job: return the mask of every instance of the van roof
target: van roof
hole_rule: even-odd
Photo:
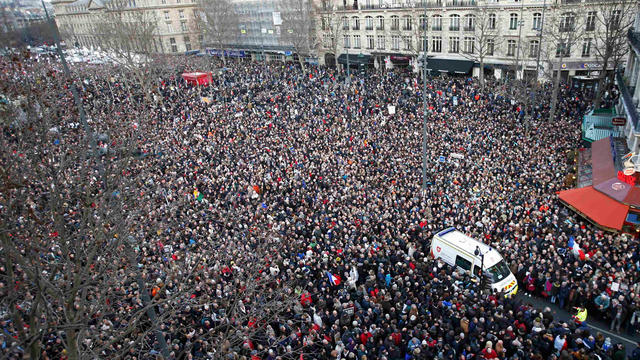
[[[477,246],[484,255],[484,267],[487,268],[492,266],[499,262],[502,258],[498,251],[483,243],[470,237],[454,228],[452,227],[447,229],[443,230],[436,234],[436,236],[460,248],[464,251],[473,255]]]

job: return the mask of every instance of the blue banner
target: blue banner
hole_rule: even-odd
[[[207,51],[208,55],[213,56],[221,56],[224,54],[225,57],[231,57],[242,58],[246,57],[246,52],[243,50],[225,50],[211,49],[207,49]]]

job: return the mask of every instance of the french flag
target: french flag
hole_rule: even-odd
[[[580,247],[579,245],[575,240],[573,236],[572,235],[569,239],[568,246],[572,251],[574,255],[579,257],[582,262],[586,259],[586,256],[584,252]]]
[[[341,279],[339,275],[334,275],[327,271],[326,274],[329,279],[330,283],[335,286],[337,286],[341,283]]]

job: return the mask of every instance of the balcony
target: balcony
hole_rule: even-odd
[[[370,31],[374,29],[374,27],[372,26],[366,26],[365,29],[366,30]]]
[[[634,30],[630,28],[628,31],[628,40],[630,44],[636,51],[640,52],[640,32],[632,31]]]
[[[632,95],[627,85],[624,81],[621,70],[616,73],[616,81],[621,93],[621,98],[623,102],[624,107],[627,113],[627,117],[631,120],[634,130],[638,130],[638,114],[637,109],[633,101]]]
[[[447,2],[447,7],[467,7],[474,6],[478,5],[476,0],[450,0],[448,1]]]
[[[458,26],[450,26],[449,29],[449,31],[459,31],[460,29],[460,27]]]
[[[463,31],[468,32],[474,32],[475,30],[475,26],[465,26],[463,29]]]
[[[442,31],[442,26],[432,26],[431,29],[433,31]]]

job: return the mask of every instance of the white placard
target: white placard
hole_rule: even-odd
[[[273,20],[273,25],[277,26],[282,25],[282,21],[281,14],[280,12],[272,12]]]
[[[396,113],[396,107],[392,105],[389,105],[388,108],[388,112],[391,116],[392,115]]]

